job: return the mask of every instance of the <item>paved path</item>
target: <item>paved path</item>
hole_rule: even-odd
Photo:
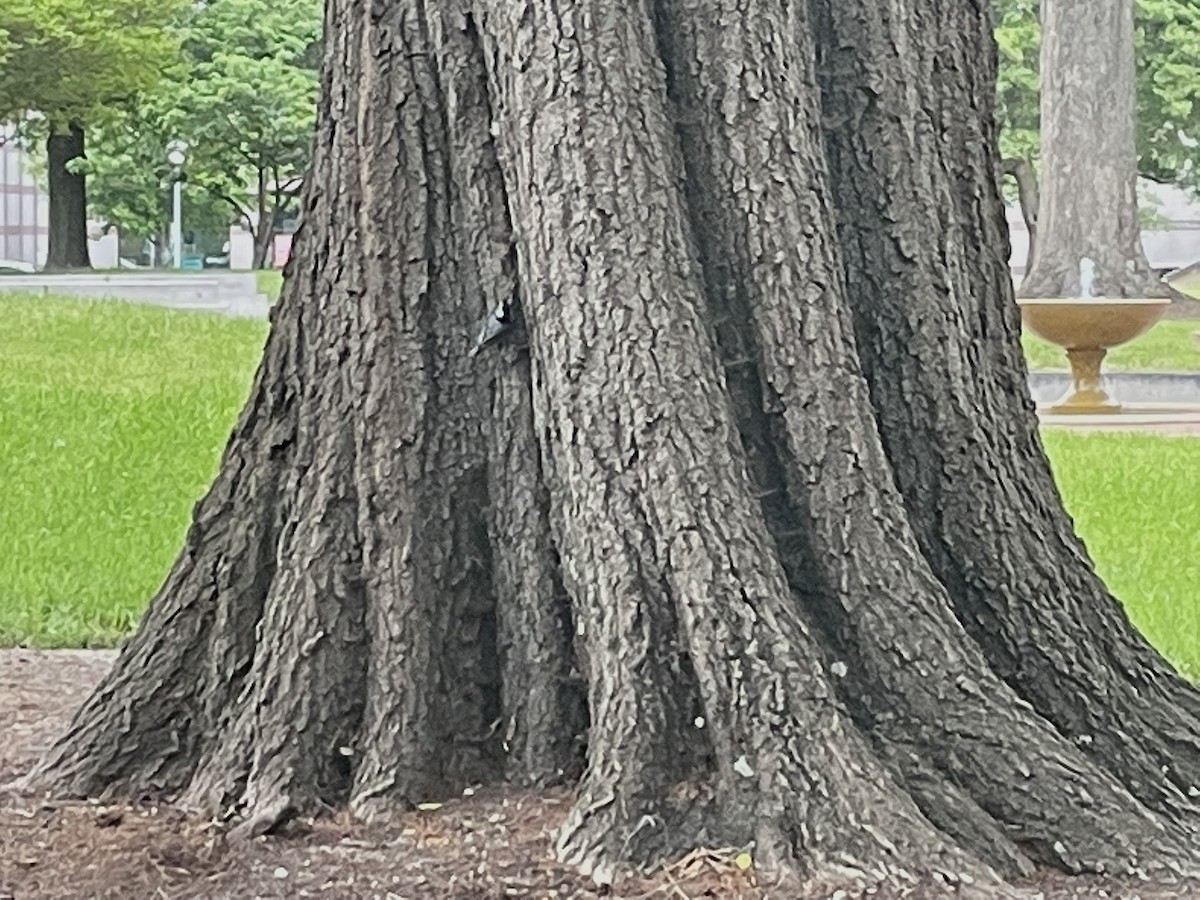
[[[266,318],[271,304],[266,296],[258,291],[256,275],[244,273],[222,274],[162,274],[148,273],[133,275],[109,273],[89,274],[37,275],[7,275],[0,278],[0,291],[47,295],[64,295],[97,300],[116,300],[153,305],[180,310],[213,312],[238,317]]]
[[[1121,413],[1102,415],[1054,414],[1044,411],[1038,413],[1043,427],[1069,428],[1073,430],[1150,432],[1181,435],[1200,435],[1200,404],[1127,404]]]

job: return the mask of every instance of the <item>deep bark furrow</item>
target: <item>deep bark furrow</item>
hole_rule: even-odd
[[[881,433],[925,556],[952,593],[962,621],[1006,680],[1081,749],[1115,773],[1141,800],[1160,809],[1177,809],[1197,777],[1197,732],[1194,692],[1174,675],[1134,630],[1095,574],[1064,513],[1040,444],[1018,344],[1019,323],[1003,252],[1007,244],[998,192],[986,174],[995,169],[990,80],[979,60],[991,52],[985,17],[940,4],[935,14],[955,22],[963,40],[946,48],[911,32],[908,45],[924,56],[930,77],[899,84],[881,75],[899,64],[883,29],[902,27],[842,3],[823,40],[826,105],[840,111],[860,104],[854,127],[832,118],[826,131],[862,357]],[[934,129],[915,140],[904,136],[916,102],[931,110]],[[915,253],[906,236],[936,231],[948,236],[942,248]],[[840,33],[879,34],[866,44],[839,43]],[[859,137],[864,126],[888,138],[869,147]],[[861,87],[870,80],[879,99],[865,104]],[[902,173],[910,182],[902,188],[883,172]],[[940,180],[912,181],[919,173],[940,173]],[[933,96],[913,98],[914,82]],[[947,398],[936,407],[915,398]],[[977,233],[956,223],[975,222]]]
[[[924,816],[957,846],[971,848],[977,857],[989,863],[1002,877],[1029,876],[1036,870],[1027,849],[1018,845],[1011,830],[990,811],[980,806],[968,788],[954,782],[937,762],[876,732],[874,744],[877,753],[910,795]]]
[[[522,258],[532,290],[529,318],[546,456],[554,465],[549,488],[562,517],[556,530],[564,569],[588,649],[592,728],[580,801],[565,827],[559,851],[569,860],[603,871],[614,855],[652,860],[690,834],[669,833],[675,815],[665,788],[691,778],[679,728],[709,740],[716,759],[715,831],[753,836],[763,860],[819,872],[840,862],[867,878],[888,878],[907,871],[988,872],[946,844],[877,764],[829,689],[816,640],[800,620],[751,489],[731,410],[724,401],[696,405],[688,397],[722,397],[724,377],[714,362],[691,245],[679,219],[679,197],[661,84],[651,61],[648,15],[616,16],[602,4],[577,10],[540,8],[529,25],[531,58],[550,61],[549,70],[507,75],[498,90],[515,133],[502,133],[512,199],[521,221],[529,225]],[[678,674],[691,669],[698,681],[704,716],[693,725],[662,706],[667,691],[679,697]],[[578,33],[581,44],[568,55],[539,54],[539,43],[556,32]],[[494,71],[513,73],[513,48],[501,16]],[[592,121],[617,124],[605,139],[612,156],[593,155]],[[683,666],[670,638],[677,607],[689,662]],[[564,213],[579,242],[563,248],[556,242]],[[703,803],[703,772],[685,802]],[[623,46],[625,64],[600,68]],[[550,97],[537,88],[557,82],[567,87]],[[876,798],[865,817],[859,815],[865,795]],[[628,168],[624,182],[612,167],[615,159]],[[633,215],[648,225],[644,230],[630,227]],[[767,785],[788,785],[777,795]]]
[[[444,62],[446,110],[452,146],[458,278],[473,325],[502,313],[513,325],[499,340],[480,346],[478,334],[465,333],[474,339],[475,398],[486,433],[486,471],[480,472],[487,545],[482,549],[494,596],[490,621],[499,695],[496,721],[489,723],[492,751],[504,754],[510,780],[544,785],[579,773],[587,705],[574,661],[569,601],[562,586],[549,520],[550,499],[542,482],[539,447],[533,421],[531,376],[520,307],[520,281],[506,189],[495,146],[494,123],[485,59],[472,4],[463,0],[456,15],[441,16],[438,42],[453,61]]]
[[[469,67],[471,48],[444,31],[442,18],[397,6],[386,11],[367,37],[373,64],[362,84],[364,173],[389,168],[392,182],[364,186],[361,230],[379,234],[364,296],[363,341],[373,348],[365,386],[370,411],[360,422],[358,480],[367,487],[359,522],[366,532],[363,576],[370,596],[371,674],[352,803],[359,815],[379,819],[458,785],[495,774],[499,688],[484,504],[486,385],[468,360],[471,323],[480,315],[480,300],[465,285],[469,255],[456,237],[463,213],[481,198],[455,196],[456,166],[469,148],[452,132],[449,117],[459,83],[442,75]],[[464,178],[462,192],[478,187],[477,179]]]
[[[1070,867],[1130,866],[1140,850],[1153,855],[1161,838],[1144,839],[1155,824],[1110,777],[1089,765],[1045,723],[1019,704],[955,619],[949,597],[924,564],[878,437],[865,378],[841,363],[857,354],[829,209],[814,66],[802,42],[785,38],[807,31],[802,4],[791,5],[775,23],[769,17],[663,4],[661,12],[676,46],[670,65],[684,117],[699,116],[707,141],[692,139],[684,149],[694,157],[690,175],[705,186],[708,203],[696,226],[703,256],[727,262],[707,292],[717,300],[746,291],[754,326],[767,396],[782,402],[792,489],[813,546],[823,612],[858,654],[847,680],[882,739],[935,762],[955,782],[969,785],[976,802],[1022,842],[1035,846],[1041,858]],[[1095,809],[1081,808],[1079,797],[1095,797]],[[752,99],[746,99],[745,84],[756,85]],[[1031,780],[1029,792],[1013,787]]]
[[[779,399],[768,394],[760,378],[758,340],[751,327],[750,286],[731,262],[739,254],[724,211],[709,190],[714,162],[709,136],[711,124],[700,110],[695,81],[697,49],[665,3],[655,5],[659,45],[667,67],[668,85],[687,174],[687,192],[692,228],[699,237],[710,309],[743,444],[764,515],[795,596],[829,633],[837,635],[838,622],[823,615],[818,577],[821,567],[815,559],[806,521],[789,493],[789,477],[779,447],[786,444],[786,428],[779,415],[767,413],[767,407],[779,409]],[[875,741],[882,756],[928,817],[962,846],[971,847],[1003,873],[1027,872],[1031,864],[991,817],[946,781],[945,777],[906,751],[892,752],[886,741]],[[853,644],[835,638],[833,644],[842,664],[858,668]]]
[[[686,847],[688,837],[669,833],[664,817],[668,788],[687,774],[693,739],[685,735],[686,698],[696,689],[684,682],[670,603],[652,547],[639,489],[643,476],[622,466],[646,454],[634,441],[655,426],[657,398],[651,394],[629,401],[601,387],[638,375],[649,376],[650,359],[636,341],[622,348],[597,301],[622,298],[609,314],[646,316],[647,297],[615,246],[603,247],[599,218],[628,216],[627,184],[602,155],[589,153],[586,123],[605,103],[626,104],[622,78],[645,79],[645,61],[604,72],[596,63],[618,34],[614,10],[578,10],[542,2],[525,8],[481,3],[496,108],[501,111],[499,143],[514,220],[521,223],[517,252],[527,288],[524,300],[534,369],[535,410],[548,486],[557,514],[553,525],[565,586],[572,597],[588,683],[591,719],[588,761],[577,804],[560,837],[559,853],[601,877],[611,877],[613,859],[623,855],[644,863],[660,858],[670,840]],[[556,236],[564,215],[576,222],[578,244],[563,247]],[[558,49],[545,44],[564,29],[579,31],[578,41]],[[569,93],[551,97],[542,92],[550,78],[570,84]],[[626,129],[639,114],[634,108],[612,111]],[[644,170],[636,177],[645,192],[655,191],[654,173]],[[624,247],[635,257],[651,260],[654,247]],[[592,29],[583,29],[583,15],[595,17]],[[584,39],[589,30],[604,46]],[[568,163],[580,151],[580,168]],[[549,194],[541,184],[557,185]]]
[[[504,713],[503,731],[509,778],[520,783],[549,784],[579,775],[587,719],[585,686],[575,664],[570,603],[559,574],[559,562],[550,526],[550,498],[541,479],[540,452],[534,427],[528,358],[504,358],[508,370],[497,375],[494,384],[492,444],[489,452],[490,518],[493,575],[499,618],[499,648],[503,669]]]

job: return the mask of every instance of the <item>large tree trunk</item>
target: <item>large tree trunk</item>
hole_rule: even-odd
[[[1114,297],[1161,296],[1164,290],[1150,268],[1141,243],[1137,199],[1137,161],[1135,138],[1134,0],[1041,0],[1041,185],[1037,218],[1039,237],[1038,252],[1021,285],[1020,294],[1029,297],[1075,297],[1080,293],[1080,261],[1086,257],[1095,263],[1094,295]]]
[[[87,234],[87,214],[86,179],[84,174],[70,171],[70,164],[76,160],[82,160],[85,155],[85,135],[83,127],[71,122],[65,131],[52,131],[47,140],[49,214],[47,259],[45,265],[46,270],[86,269],[91,267]]]
[[[1019,313],[1010,301],[1004,212],[996,188],[983,179],[995,144],[991,106],[991,39],[976,17],[947,3],[946,22],[962,39],[949,45],[931,35],[924,43],[939,76],[928,81],[915,103],[935,112],[936,130],[904,154],[919,153],[919,197],[927,198],[921,217],[902,185],[884,175],[900,162],[878,157],[873,172],[865,166],[853,131],[835,126],[825,133],[844,222],[843,230],[860,350],[889,459],[926,559],[954,598],[960,619],[988,656],[994,669],[1069,739],[1112,771],[1147,804],[1166,809],[1190,805],[1200,781],[1196,694],[1146,645],[1096,575],[1064,512],[1038,438],[1019,342]],[[825,95],[849,103],[862,86],[868,58],[886,72],[899,64],[880,45],[828,72]],[[898,127],[905,120],[906,85],[894,83],[875,109],[894,120],[865,119],[860,127],[882,128],[895,157],[902,155]],[[945,236],[940,242],[899,248],[914,229],[933,229]],[[893,196],[878,220],[868,214],[890,190]]]
[[[1139,637],[1093,573],[1055,494],[1026,391],[1006,251],[990,100],[994,77],[986,9],[950,0],[634,3],[395,2],[330,2],[320,126],[301,230],[255,386],[175,567],[113,671],[31,778],[62,793],[151,793],[209,810],[249,835],[334,803],[374,821],[477,780],[580,781],[556,852],[606,881],[619,866],[657,864],[702,843],[753,845],[757,861],[843,882],[999,881],[1041,863],[1079,872],[1197,866],[1198,698]]]

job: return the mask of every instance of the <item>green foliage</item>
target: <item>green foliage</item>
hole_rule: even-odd
[[[1138,137],[1141,169],[1145,175],[1156,180],[1176,183],[1200,193],[1200,4],[1194,0],[1139,0],[1137,26],[1135,35],[1138,69]]]
[[[130,234],[163,240],[171,214],[170,182],[174,175],[166,157],[172,134],[163,123],[163,113],[155,105],[156,97],[144,98],[138,108],[104,123],[93,131],[90,151],[83,168],[89,177],[89,205],[96,216]],[[184,198],[188,228],[220,230],[228,224],[230,216],[227,206],[206,191],[185,183]]]
[[[1000,128],[1001,153],[1003,157],[1033,160],[1037,157],[1038,133],[1040,120],[1038,70],[1041,35],[1038,0],[994,0],[995,37],[999,54],[996,115]]]
[[[168,122],[193,146],[194,180],[237,206],[244,200],[248,185],[260,194],[259,183],[294,185],[307,166],[314,124],[318,84],[314,52],[321,35],[321,0],[218,0],[199,9],[191,23],[185,47],[192,64],[188,86],[176,96]],[[238,210],[244,216],[252,210],[245,208]]]
[[[104,218],[150,234],[161,232],[168,217],[165,201],[165,146],[170,140],[183,139],[190,147],[187,165],[189,227],[211,221],[265,222],[268,233],[278,212],[292,202],[309,159],[318,87],[316,65],[321,26],[321,0],[215,0],[192,8],[179,23],[183,38],[185,75],[144,96],[135,111],[100,134],[92,146],[93,204]]]
[[[22,121],[27,112],[37,112],[50,127],[61,128],[73,121],[89,126],[157,84],[178,60],[181,35],[175,25],[188,0],[0,0],[0,20],[3,24],[0,51],[5,60],[0,70],[0,121]]]

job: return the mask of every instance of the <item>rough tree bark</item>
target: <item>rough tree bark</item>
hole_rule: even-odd
[[[1022,297],[1077,297],[1080,290],[1079,260],[1089,257],[1095,264],[1095,295],[1117,297],[1161,296],[1165,291],[1151,269],[1141,245],[1137,198],[1137,161],[1135,134],[1134,0],[1095,3],[1090,0],[1043,0],[1041,7],[1042,40],[1040,61],[1041,143],[1041,182],[1038,212],[1039,250],[1020,287]]]
[[[1044,863],[1070,871],[1196,870],[1200,701],[1138,635],[1093,572],[1054,491],[1025,386],[998,183],[988,5],[955,0],[670,2],[333,0],[328,6],[320,124],[300,234],[254,389],[173,570],[113,670],[30,779],[62,794],[151,793],[219,814],[241,835],[270,831],[294,815],[341,804],[374,821],[477,780],[540,784],[578,779],[578,799],[558,837],[557,854],[606,881],[621,867],[654,865],[704,843],[751,845],[759,863],[859,884],[967,883],[1002,894],[1005,878]]]
[[[52,131],[46,141],[48,172],[49,215],[47,260],[44,267],[49,270],[86,269],[91,267],[88,245],[86,179],[84,174],[70,171],[70,162],[85,157],[85,131],[76,123],[70,123],[64,131]]]
[[[251,227],[254,244],[254,257],[253,268],[258,269],[267,268],[270,257],[275,230],[275,208],[269,204],[266,186],[267,176],[265,167],[260,166],[257,171],[256,214],[255,224]]]

